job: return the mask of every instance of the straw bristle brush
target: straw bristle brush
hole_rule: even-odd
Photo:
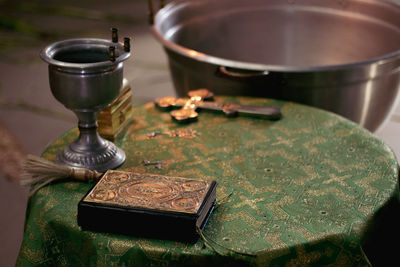
[[[25,186],[31,186],[30,191],[30,196],[34,194],[38,190],[42,187],[54,181],[65,179],[69,178],[82,181],[96,181],[100,179],[103,174],[99,172],[87,169],[79,168],[75,168],[64,166],[59,165],[37,156],[32,155],[28,155],[26,160],[23,162],[22,166],[23,172],[21,175],[20,185]]]

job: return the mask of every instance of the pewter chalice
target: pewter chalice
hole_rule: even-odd
[[[55,161],[60,164],[78,168],[86,168],[103,172],[109,169],[113,169],[121,165],[125,160],[125,153],[113,143],[100,137],[97,131],[97,123],[96,119],[98,112],[107,106],[118,96],[123,81],[123,62],[130,57],[130,51],[129,38],[125,38],[124,44],[118,43],[117,32],[113,29],[112,41],[101,39],[71,39],[53,43],[42,50],[40,55],[42,59],[48,63],[50,88],[54,97],[77,115],[80,134],[78,139],[66,147],[62,152],[58,154]]]

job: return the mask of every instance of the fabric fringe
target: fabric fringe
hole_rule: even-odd
[[[196,227],[196,231],[206,246],[212,250],[217,254],[223,256],[227,256],[230,254],[228,253],[224,253],[220,251],[217,250],[216,246],[222,248],[228,252],[229,252],[243,256],[257,257],[256,256],[256,254],[252,253],[243,252],[237,251],[228,247],[225,246],[211,239],[204,235],[204,233],[197,225]],[[218,203],[215,208],[216,209],[227,202],[230,197],[232,196],[233,192],[233,191],[221,199]]]
[[[200,228],[196,226],[196,230],[200,237],[203,241],[205,245],[219,255],[224,256],[229,256],[229,253],[224,253],[220,251],[219,252],[215,246],[215,245],[222,248],[228,252],[229,252],[243,256],[257,257],[256,256],[256,254],[252,253],[238,251],[225,246],[211,239],[204,235],[204,233]]]

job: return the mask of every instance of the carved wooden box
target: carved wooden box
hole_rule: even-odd
[[[90,230],[164,239],[169,239],[187,242],[195,242],[198,238],[197,230],[204,227],[215,204],[216,194],[216,182],[191,179],[153,174],[147,174],[118,171],[108,171],[78,204],[78,223],[83,230]]]
[[[117,136],[122,132],[129,123],[131,119],[132,111],[132,95],[131,88],[127,79],[123,79],[123,85],[121,89],[118,97],[106,108],[99,112],[97,119],[98,125],[98,131],[101,136],[109,140],[114,141]]]

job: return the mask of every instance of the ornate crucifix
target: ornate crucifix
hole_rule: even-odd
[[[272,120],[276,120],[281,118],[281,110],[277,107],[262,107],[241,105],[234,103],[222,103],[211,101],[214,94],[207,89],[199,89],[188,92],[189,98],[176,98],[171,96],[155,99],[155,105],[162,110],[169,110],[174,109],[170,113],[172,118],[179,123],[185,123],[197,120],[198,116],[197,109],[201,109],[213,111],[223,111],[227,117],[234,117],[239,115],[255,117]]]

